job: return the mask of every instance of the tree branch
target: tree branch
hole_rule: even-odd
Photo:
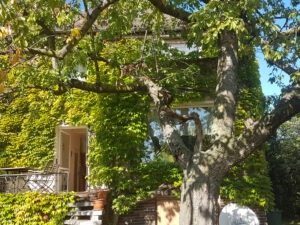
[[[266,134],[273,134],[280,125],[290,119],[298,113],[300,112],[300,87],[298,84],[294,84],[294,85],[290,87],[285,91],[280,100],[275,106],[275,109],[269,114],[263,117],[254,128],[254,134],[257,136],[253,138],[253,140],[257,139],[260,134],[258,133]]]
[[[120,0],[110,0],[112,1],[108,1],[103,5],[101,4],[96,7],[89,16],[88,15],[84,24],[83,24],[81,28],[77,28],[80,30],[80,36],[73,37],[68,43],[59,50],[57,51],[49,50],[49,49],[27,48],[23,49],[24,53],[37,54],[52,57],[54,57],[58,59],[63,59],[79,42],[88,32],[92,26],[95,22],[100,13],[111,5],[115,3]],[[69,33],[71,32],[59,31],[52,31],[47,28],[40,20],[38,24],[43,28],[44,32],[53,34],[51,35],[58,34],[64,34]],[[1,52],[0,54],[5,54],[5,52]]]
[[[149,2],[157,8],[161,12],[176,18],[186,22],[190,22],[189,16],[192,14],[188,12],[183,10],[184,9],[174,7],[174,6],[167,4],[166,5],[166,1],[156,0],[149,0]]]
[[[110,63],[108,59],[105,58],[92,53],[88,53],[88,55],[92,60],[96,61],[100,61],[104,62],[108,64]]]
[[[300,71],[296,69],[290,65],[286,62],[285,62],[282,60],[278,60],[274,61],[276,60],[267,59],[266,61],[271,65],[273,65],[284,71],[286,73],[290,75],[293,73]]]
[[[288,36],[293,35],[294,38],[296,36],[294,35],[300,36],[300,27],[295,27],[293,28],[292,28],[288,30],[282,31],[280,34],[284,36]]]
[[[86,1],[86,0],[81,1],[83,2],[85,12],[87,17],[89,17],[89,12],[88,5]]]
[[[286,63],[283,59],[279,59],[273,60],[275,59],[267,58],[265,56],[266,61],[271,65],[273,65],[284,71],[286,73],[290,75],[295,72],[300,71],[298,70],[292,66],[287,62]],[[261,40],[262,46],[268,46],[270,44],[269,41],[263,40]],[[264,54],[266,53],[262,50],[262,51]]]
[[[67,92],[68,90],[76,88],[77,89],[90,92],[102,94],[100,93],[125,93],[142,92],[146,93],[147,91],[146,87],[141,85],[131,86],[118,86],[118,87],[111,85],[103,85],[95,83],[90,83],[83,81],[75,79],[71,79],[70,81],[64,82],[60,82],[57,84],[59,88],[58,89],[54,87],[47,87],[39,85],[29,85],[22,87],[7,87],[5,91],[1,93],[0,94],[0,99],[2,100],[8,98],[10,94],[16,93],[25,89],[36,89],[45,91],[49,91],[56,95],[61,95]]]
[[[112,0],[110,1],[105,1],[107,2],[103,5],[101,4],[97,6],[87,18],[86,22],[85,22],[80,30],[80,35],[81,36],[72,38],[72,40],[62,48],[58,51],[57,55],[61,58],[64,58],[66,54],[68,54],[78,43],[87,33],[94,23],[102,11],[107,8],[111,5],[117,2],[119,0]]]
[[[60,59],[64,59],[58,55],[56,51],[48,49],[44,49],[30,48],[24,48],[22,51],[25,53],[29,54],[40,55],[51,57],[54,57]]]
[[[78,89],[92,92],[97,93],[123,93],[142,92],[146,92],[146,87],[142,85],[130,86],[121,86],[121,85],[117,87],[112,85],[104,85],[94,84],[83,81],[81,81],[76,79],[72,79],[68,82],[67,86],[70,88],[74,88]]]
[[[148,77],[144,76],[138,77],[140,83],[146,86],[149,94],[154,102],[159,112],[160,123],[163,133],[165,139],[175,159],[181,167],[182,169],[186,169],[188,166],[192,156],[192,152],[184,143],[181,137],[176,128],[176,124],[173,113],[170,117],[170,112],[171,110],[168,105],[170,103],[168,99],[160,96],[162,92],[168,92],[156,84]]]
[[[228,154],[228,160],[230,165],[234,165],[245,159],[250,153],[256,150],[266,141],[271,137],[279,126],[290,119],[297,114],[300,113],[300,86],[296,84],[287,89],[273,111],[269,114],[267,114],[258,121],[254,123],[244,131],[245,132],[238,137],[236,144],[233,148],[235,151]]]
[[[196,132],[195,132],[197,136],[196,137],[196,141],[194,147],[194,152],[201,151],[203,150],[203,136],[204,138],[203,134],[203,130],[201,121],[198,114],[194,112],[189,115],[192,117],[195,123]]]

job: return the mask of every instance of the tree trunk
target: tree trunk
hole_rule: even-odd
[[[225,148],[232,149],[228,148],[230,144],[228,141],[232,135],[234,126],[236,105],[236,89],[237,91],[236,81],[238,62],[237,50],[238,48],[238,40],[234,31],[223,31],[220,35],[220,51],[218,59],[218,84],[216,88],[216,97],[214,105],[213,118],[211,132],[215,137],[215,142],[210,150],[202,151],[202,145],[196,146],[193,152],[184,159],[187,165],[187,168],[182,167],[184,171],[184,181],[182,187],[181,194],[180,225],[218,225],[218,200],[220,189],[220,184],[224,173],[229,169],[228,160],[221,160],[226,158],[226,154]],[[198,129],[197,134],[198,138],[202,136],[201,129]],[[193,159],[187,162],[191,158]]]
[[[217,79],[216,96],[214,104],[213,117],[211,129],[211,133],[219,137],[224,136],[230,137],[232,135],[235,121],[236,101],[236,97],[237,85],[236,80],[238,68],[238,39],[236,33],[233,31],[224,31],[220,34],[219,43],[219,49],[220,49],[218,58]]]
[[[194,175],[185,176],[183,181],[181,193],[180,216],[180,225],[218,225],[218,214],[219,210],[218,200],[220,189],[220,183],[221,179],[219,175],[212,175],[207,167],[203,169],[209,173],[203,171],[202,169],[198,168],[196,173],[193,173]]]

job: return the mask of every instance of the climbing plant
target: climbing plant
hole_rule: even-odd
[[[0,108],[1,119],[0,122],[0,130],[1,134],[0,141],[1,166],[18,166],[39,167],[43,167],[47,161],[53,157],[55,131],[55,127],[60,121],[60,117],[63,112],[62,109],[63,102],[61,97],[54,96],[48,92],[31,90],[26,92],[25,96],[12,96],[10,102],[2,102]]]
[[[178,182],[181,178],[179,169],[174,163],[165,161],[155,158],[150,152],[146,151],[145,141],[147,136],[147,126],[149,111],[149,106],[147,103],[148,97],[135,94],[119,94],[115,95],[103,95],[99,97],[96,123],[94,127],[95,135],[90,141],[89,165],[91,166],[89,181],[98,187],[104,185],[111,190],[113,196],[112,207],[119,215],[129,211],[136,203],[139,199],[143,199],[150,196],[161,184]]]
[[[221,188],[221,196],[227,199],[246,205],[260,206],[267,210],[272,208],[274,205],[274,199],[271,181],[268,175],[268,163],[265,157],[266,145],[264,145],[249,156],[247,160],[238,166],[232,168],[223,180],[223,184]],[[264,111],[264,96],[262,92],[259,78],[258,65],[254,56],[254,52],[250,52],[247,56],[245,55],[240,59],[243,66],[240,67],[239,74],[239,82],[238,102],[235,128],[235,132],[240,133],[245,129],[245,124],[251,124],[251,122],[259,117]]]
[[[69,208],[69,204],[74,203],[75,194],[70,192],[69,193],[53,194],[42,194],[35,192],[25,192],[27,193],[11,194],[0,194],[0,223],[3,225],[24,225],[22,224],[30,225],[34,225],[38,224],[43,225],[53,225],[62,224],[64,219],[67,215],[70,210]]]

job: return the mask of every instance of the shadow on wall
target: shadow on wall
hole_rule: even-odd
[[[161,199],[157,199],[157,225],[178,225],[179,223],[179,207],[180,201],[179,201],[176,199],[163,198]]]

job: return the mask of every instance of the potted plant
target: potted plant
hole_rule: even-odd
[[[98,191],[97,194],[97,199],[104,199],[105,200],[105,204],[107,199],[108,194],[108,190],[106,189],[102,189]]]
[[[104,209],[105,204],[106,204],[108,192],[108,190],[104,189],[102,189],[97,192],[97,200],[96,198],[93,202],[94,206],[94,210],[100,210]]]
[[[96,210],[103,210],[105,205],[105,203],[104,199],[97,199],[93,200],[93,209]]]

